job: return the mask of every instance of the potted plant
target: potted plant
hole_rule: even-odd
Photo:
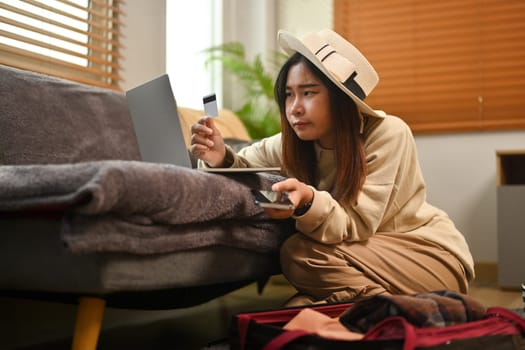
[[[243,44],[235,42],[214,46],[204,50],[204,54],[206,55],[205,64],[207,66],[214,62],[218,62],[222,64],[223,70],[233,76],[235,81],[240,84],[244,95],[241,107],[234,111],[244,123],[250,135],[254,139],[258,139],[275,134],[280,131],[280,120],[278,107],[275,101],[273,90],[276,71],[280,68],[286,57],[283,53],[277,52],[271,52],[270,56],[265,65],[260,54],[257,54],[252,61],[248,61]]]

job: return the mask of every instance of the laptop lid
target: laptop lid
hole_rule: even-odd
[[[191,168],[191,162],[185,142],[175,99],[171,87],[168,75],[166,74],[136,87],[126,92],[126,97],[141,155],[143,161],[159,163],[166,163]]]

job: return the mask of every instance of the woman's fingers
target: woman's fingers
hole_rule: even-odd
[[[313,192],[306,184],[300,181],[295,178],[290,178],[277,183],[272,185],[272,190],[279,192],[288,192],[289,198],[293,202],[295,207],[298,207],[303,204],[312,200]]]
[[[198,133],[193,133],[191,137],[190,144],[193,145],[200,145],[205,146],[208,148],[210,148],[214,146],[214,144],[213,140],[208,137]]]

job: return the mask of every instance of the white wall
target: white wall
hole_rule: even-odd
[[[428,135],[417,135],[416,140],[419,150],[419,157],[428,188],[428,198],[431,203],[447,211],[468,240],[475,260],[479,262],[497,262],[496,173],[496,162],[495,151],[501,149],[525,149],[525,130],[504,132],[486,132]],[[284,1],[272,0],[261,1],[255,0],[225,0],[225,12],[223,20],[225,24],[225,36],[231,40],[245,41],[249,52],[262,52],[274,48],[277,29],[285,29],[300,35],[323,28],[332,27],[332,0],[288,0]],[[128,15],[127,24],[124,30],[126,37],[125,86],[130,86],[148,79],[153,75],[164,72],[165,66],[164,32],[165,26],[163,15],[165,0],[127,1],[126,10]]]
[[[429,202],[447,211],[458,227],[464,234],[468,241],[476,262],[497,262],[497,213],[496,150],[519,149],[525,149],[525,130],[514,131],[486,132],[437,135],[416,135],[416,142],[418,146],[419,157],[427,185]]]
[[[291,32],[301,37],[307,33],[333,27],[333,0],[287,0],[277,2],[277,25],[278,29],[283,29]]]
[[[123,42],[124,48],[123,52],[124,60],[120,62],[124,70],[123,74],[124,80],[121,86],[125,91],[164,73],[166,69],[166,51],[165,47],[166,37],[166,20],[165,18],[166,0],[133,0],[127,2],[124,6],[124,11],[126,15],[122,22],[126,23],[122,29],[124,35]]]

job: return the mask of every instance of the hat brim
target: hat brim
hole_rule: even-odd
[[[353,93],[330,73],[321,62],[302,42],[289,32],[283,31],[279,31],[278,36],[278,41],[281,47],[286,53],[290,55],[296,52],[302,55],[312,63],[339,88],[349,96],[354,101],[361,112],[369,116],[380,118],[384,118],[384,116],[378,113]]]

